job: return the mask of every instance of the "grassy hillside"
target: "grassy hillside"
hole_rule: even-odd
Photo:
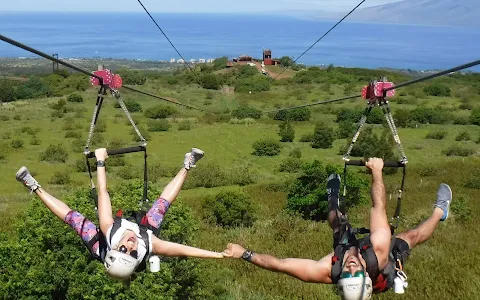
[[[157,76],[149,74],[145,84],[137,88],[201,108],[214,113],[204,113],[178,107],[175,115],[167,119],[171,126],[168,131],[148,132],[150,121],[142,112],[159,104],[159,100],[122,90],[123,99],[136,101],[144,111],[132,114],[143,133],[148,133],[149,164],[151,168],[150,181],[163,187],[181,165],[185,153],[192,147],[202,148],[207,154],[190,176],[193,182],[200,176],[218,176],[217,165],[226,175],[224,185],[211,188],[187,186],[180,194],[180,201],[191,207],[201,225],[194,239],[194,246],[220,251],[230,242],[238,242],[258,252],[268,253],[281,257],[297,257],[319,259],[331,251],[332,237],[327,223],[304,220],[285,211],[287,184],[299,174],[279,172],[279,166],[293,149],[300,149],[303,162],[318,160],[325,164],[342,165],[341,148],[347,143],[347,139],[336,139],[330,149],[313,149],[309,143],[299,142],[302,136],[312,132],[316,123],[321,120],[337,131],[337,114],[344,108],[364,109],[365,101],[360,99],[311,108],[312,115],[310,121],[292,122],[296,135],[292,143],[284,143],[278,156],[253,156],[252,143],[263,138],[281,139],[277,134],[279,122],[264,114],[260,119],[239,120],[231,118],[232,111],[244,104],[263,111],[359,93],[363,84],[383,71],[337,68],[333,77],[322,70],[312,76],[313,80],[299,79],[300,75],[274,83],[267,91],[244,93],[207,90],[187,79],[188,73]],[[474,217],[480,213],[479,196],[479,156],[480,127],[472,123],[472,112],[480,108],[480,87],[476,75],[454,75],[435,81],[400,90],[391,102],[393,112],[404,109],[411,114],[418,107],[450,112],[449,119],[441,124],[424,124],[414,122],[398,131],[409,160],[400,231],[416,225],[431,213],[437,187],[443,181],[452,187],[455,205],[450,219],[439,226],[432,239],[414,250],[406,267],[409,283],[406,296],[410,299],[480,299],[480,253],[475,238],[480,233]],[[30,201],[37,201],[13,178],[16,170],[25,164],[44,187],[60,198],[79,188],[89,188],[88,173],[82,172],[83,150],[96,98],[96,88],[76,92],[84,98],[82,103],[66,102],[61,114],[54,107],[72,91],[59,92],[53,97],[13,101],[0,105],[0,160],[2,164],[0,192],[0,230],[15,236],[14,223]],[[336,299],[332,287],[305,283],[281,274],[271,273],[238,260],[198,261],[202,268],[203,288],[220,299]],[[250,227],[223,228],[206,219],[208,212],[203,204],[204,198],[222,191],[239,188],[248,194],[255,204],[256,222]],[[121,109],[114,107],[114,98],[108,95],[100,115],[102,140],[97,140],[91,148],[114,145],[124,147],[136,145],[131,127]],[[113,190],[132,178],[141,178],[142,158],[140,154],[124,156],[126,165],[109,168],[109,188]],[[62,145],[69,154],[65,162],[51,163],[39,160],[41,155],[49,145]],[[395,190],[400,186],[401,174],[385,176],[388,193],[389,217],[393,214],[395,203]],[[352,208],[350,215],[355,225],[367,225],[368,203]],[[424,89],[432,84],[440,84],[450,87],[449,96],[430,96]],[[453,145],[473,150],[469,156],[447,156],[442,152]],[[251,183],[240,188],[231,184],[241,175],[248,177]],[[389,77],[397,83],[410,78],[406,75],[389,72]],[[445,131],[444,139],[426,139],[428,133]],[[393,291],[376,299],[395,299]],[[461,132],[470,136],[468,140],[456,141]],[[383,131],[382,124],[372,125],[376,134]],[[467,180],[476,183],[466,188]],[[350,168],[354,174],[360,169]]]

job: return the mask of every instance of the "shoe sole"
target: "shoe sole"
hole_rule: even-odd
[[[201,150],[197,148],[193,148],[192,147],[191,152],[197,154],[204,155],[204,151]]]
[[[449,185],[442,183],[441,186],[444,186],[448,188],[450,195],[448,202],[447,210],[446,215],[447,216],[443,219],[440,220],[443,221],[444,221],[448,219],[449,215],[449,211],[452,199],[453,199],[453,194],[451,189]]]
[[[24,166],[23,166],[17,171],[16,175],[16,179],[17,181],[21,181],[22,183],[23,179],[25,171],[27,173],[28,173],[28,169]],[[23,176],[21,176],[22,174]]]

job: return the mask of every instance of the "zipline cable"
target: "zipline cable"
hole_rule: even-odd
[[[12,45],[23,49],[27,51],[38,55],[47,59],[58,63],[72,69],[89,76],[97,79],[101,82],[103,81],[103,77],[93,74],[93,73],[81,68],[69,63],[63,61],[33,48],[0,34],[0,40],[4,41]],[[158,96],[145,92],[129,87],[123,85],[123,88],[156,98],[162,100],[179,105],[202,111],[205,111],[195,107],[180,103]]]
[[[342,22],[360,6],[367,0],[363,0],[339,21],[322,36],[316,41],[307,49],[299,56],[292,62],[295,63],[296,63],[298,59],[299,59],[305,54],[327,35]],[[288,69],[288,66],[287,66],[276,76],[270,81],[272,81],[274,80]]]
[[[171,41],[150,13],[140,0],[137,0],[151,19],[167,40],[177,53],[182,59],[186,65],[194,75],[196,78],[198,83],[199,80],[197,76],[191,67],[187,62],[187,61],[181,54],[173,44]]]
[[[267,111],[262,112],[265,113],[269,113],[287,110],[290,110],[298,108],[305,107],[313,106],[317,105],[330,103],[340,101],[357,98],[363,96],[361,95],[352,95],[354,96],[349,96],[340,98],[322,101],[297,106],[289,107],[275,110]]]
[[[122,88],[129,90],[146,95],[172,103],[177,105],[193,109],[201,111],[205,111],[205,110],[195,107],[177,102],[167,99],[163,97],[157,96],[153,94],[135,89],[127,86],[123,86]]]
[[[63,65],[79,72],[83,73],[87,75],[95,78],[101,81],[103,80],[103,78],[92,73],[88,71],[65,62],[47,54],[30,47],[0,34],[0,39],[10,44],[23,49],[30,52],[38,55],[55,62]]]
[[[447,70],[432,74],[427,76],[412,80],[396,85],[393,86],[384,90],[384,92],[403,87],[435,78],[441,76],[454,72],[458,71],[475,66],[480,64],[480,60],[476,60],[469,63],[458,66]]]

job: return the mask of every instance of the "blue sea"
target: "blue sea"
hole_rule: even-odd
[[[474,28],[404,25],[344,22],[296,62],[311,65],[324,65],[333,64],[337,66],[376,68],[381,67],[422,70],[445,69],[475,60],[480,59],[480,29]],[[142,13],[0,13],[0,33],[49,54],[57,53],[64,58],[120,58],[146,60],[169,60],[179,56],[147,15]],[[227,56],[231,58],[244,54],[260,58],[263,48],[271,49],[273,57],[289,56],[297,58],[333,25],[335,21],[310,20],[281,16],[226,14],[153,14],[158,23],[186,60]],[[36,56],[0,40],[0,57],[31,57]],[[474,71],[480,71],[477,66]]]

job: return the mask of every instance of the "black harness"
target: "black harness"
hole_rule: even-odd
[[[396,270],[395,268],[398,257],[398,253],[394,249],[396,238],[392,236],[388,265],[382,270],[380,271],[377,257],[374,251],[373,246],[370,240],[370,234],[360,238],[356,237],[357,233],[361,235],[370,233],[370,230],[366,228],[352,228],[350,224],[346,221],[343,222],[340,241],[334,250],[334,254],[332,258],[332,263],[331,276],[332,282],[336,284],[340,279],[343,267],[343,261],[346,251],[352,247],[357,247],[366,263],[366,271],[372,280],[374,292],[377,293],[383,292],[393,287],[396,274]]]

